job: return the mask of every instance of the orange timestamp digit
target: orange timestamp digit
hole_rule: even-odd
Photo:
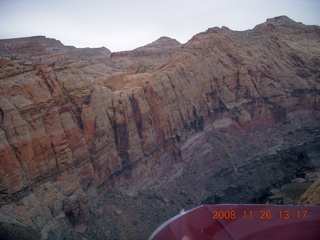
[[[281,211],[277,212],[279,213],[279,217],[280,219],[284,219],[287,220],[291,218],[291,214],[290,211],[286,210]],[[305,219],[307,216],[307,212],[308,211],[304,210],[299,211],[299,209],[296,213],[297,220],[298,219]]]
[[[219,210],[213,210],[212,213],[212,219],[231,219],[233,220],[237,218],[237,215],[235,210],[229,210],[231,211],[227,210],[223,211],[224,210],[217,211]]]
[[[212,219],[219,220],[226,220],[245,219],[251,219],[270,220],[275,218],[287,220],[292,219],[303,219],[307,218],[307,210],[299,210],[295,212],[291,211],[291,213],[288,209],[284,209],[279,211],[265,210],[254,211],[252,210],[245,210],[241,212],[237,212],[236,210],[213,210],[212,213]]]
[[[268,220],[272,219],[272,212],[270,210],[266,210],[265,212],[265,210],[261,210],[260,213],[260,219],[264,220],[264,219]]]

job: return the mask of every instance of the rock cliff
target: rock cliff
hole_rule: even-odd
[[[145,46],[137,48],[132,51],[129,51],[112,53],[111,58],[122,64],[126,66],[127,69],[131,69],[132,73],[140,73],[149,72],[156,67],[166,63],[168,59],[181,45],[177,40],[166,37],[162,37],[157,40]]]
[[[320,110],[320,27],[295,22],[284,16],[269,19],[251,30],[238,32],[225,28],[212,28],[196,35],[184,45],[168,38],[162,38],[144,47],[129,52],[111,53],[107,48],[93,49],[79,49],[64,46],[58,41],[42,37],[0,40],[0,198],[0,222],[14,226],[34,229],[45,239],[62,239],[65,235],[75,239],[81,234],[88,237],[130,239],[146,238],[154,228],[181,208],[185,208],[203,203],[232,202],[249,202],[268,193],[269,186],[283,183],[287,179],[303,172],[319,169]],[[148,222],[150,229],[143,227]]]
[[[315,181],[301,197],[299,204],[304,205],[320,205],[320,179],[316,180],[318,181]]]

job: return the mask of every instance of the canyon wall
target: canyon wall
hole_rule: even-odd
[[[283,16],[268,20],[251,30],[236,32],[225,27],[219,28],[215,27],[196,35],[183,46],[173,39],[162,38],[151,44],[130,52],[112,53],[106,48],[92,49],[79,49],[64,46],[58,41],[41,37],[14,40],[0,40],[0,175],[0,222],[38,230],[42,238],[62,239],[67,231],[82,233],[93,231],[95,216],[103,214],[97,199],[116,188],[124,198],[136,198],[141,191],[153,190],[173,198],[176,193],[181,191],[195,204],[222,199],[232,201],[227,195],[234,195],[238,190],[237,186],[230,187],[231,178],[243,187],[248,181],[248,172],[256,176],[266,176],[267,180],[258,183],[265,188],[273,182],[268,171],[264,175],[255,170],[260,163],[265,167],[274,168],[274,183],[283,178],[287,170],[291,175],[304,169],[319,169],[320,69],[320,27],[303,25]],[[228,178],[228,193],[218,187],[224,184]],[[203,197],[193,188],[205,187]],[[240,201],[249,202],[248,195],[240,194]],[[161,197],[163,203],[170,203],[169,199]],[[175,208],[185,206],[180,202]],[[210,186],[210,179],[216,183]],[[262,190],[258,186],[255,192]],[[178,188],[179,183],[185,187]]]

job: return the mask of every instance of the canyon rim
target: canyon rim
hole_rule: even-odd
[[[107,48],[83,49],[63,45],[60,41],[42,36],[14,39],[0,40],[0,219],[2,236],[26,239],[146,239],[161,223],[185,209],[208,203],[253,203],[270,194],[271,188],[278,188],[296,178],[311,176],[316,180],[320,167],[320,27],[297,23],[284,15],[267,20],[248,31],[233,31],[225,27],[214,27],[196,35],[185,44],[164,36],[154,42],[131,51],[111,53]]]

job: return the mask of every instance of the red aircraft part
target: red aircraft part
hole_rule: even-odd
[[[255,239],[260,240],[269,240],[273,239],[286,240],[320,240],[320,206],[297,206],[275,205],[204,205],[178,215],[167,221],[158,228],[148,240],[210,240],[214,239],[219,240],[251,240]]]

